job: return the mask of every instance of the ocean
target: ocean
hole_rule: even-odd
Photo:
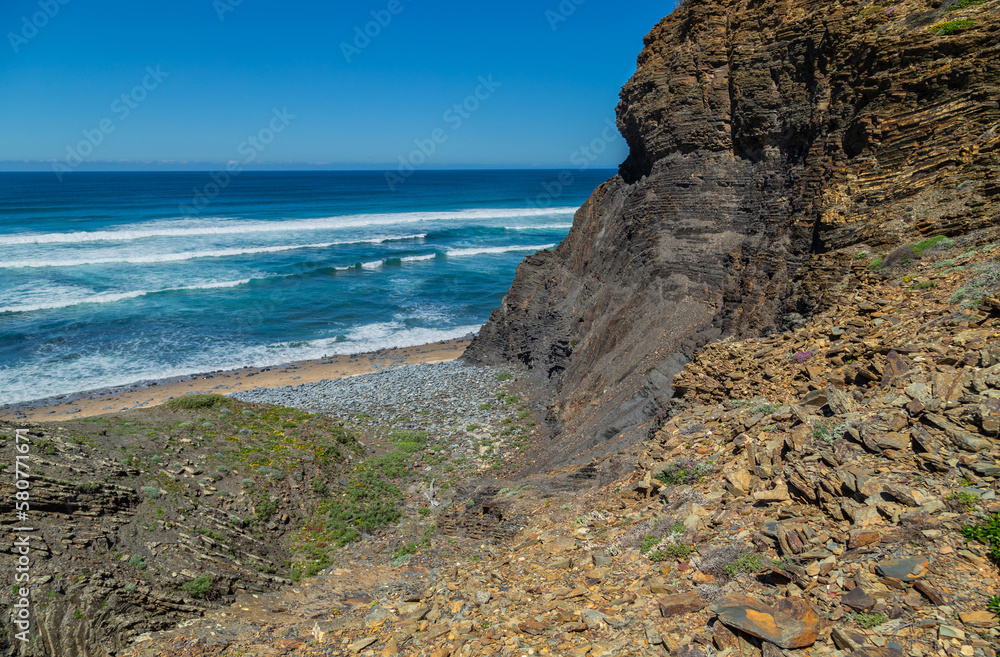
[[[60,180],[52,173],[0,173],[0,405],[137,382],[249,366],[255,367],[446,340],[476,332],[500,302],[512,280],[516,266],[530,253],[557,245],[569,231],[575,211],[613,170],[555,171],[419,171],[390,191],[383,172],[245,172],[229,180],[206,173],[72,173]]]

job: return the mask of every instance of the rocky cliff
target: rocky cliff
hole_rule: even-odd
[[[578,212],[571,232],[559,247],[525,259],[508,294],[466,355],[476,362],[520,361],[546,389],[552,444],[562,446],[557,457],[539,459],[536,468],[583,463],[647,435],[670,404],[672,380],[696,348],[711,340],[757,335],[792,326],[829,304],[830,292],[851,266],[838,251],[848,247],[882,250],[920,233],[955,235],[998,222],[994,201],[1000,191],[1000,93],[998,1],[812,2],[801,0],[688,0],[647,35],[635,76],[624,86],[617,111],[619,127],[631,150],[618,175],[601,186]]]

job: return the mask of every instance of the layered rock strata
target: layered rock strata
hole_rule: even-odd
[[[801,324],[802,317],[828,305],[832,288],[851,266],[833,252],[855,244],[880,249],[917,233],[958,235],[998,221],[990,202],[998,196],[1000,125],[996,1],[954,8],[947,3],[905,2],[891,5],[841,2],[690,0],[656,26],[646,38],[636,74],[622,90],[617,122],[631,149],[617,176],[599,187],[576,215],[573,229],[559,248],[531,256],[520,266],[510,291],[466,354],[470,360],[489,363],[521,361],[545,387],[553,443],[562,447],[557,457],[538,459],[536,469],[590,460],[645,436],[671,402],[671,380],[698,347],[711,340],[754,335]]]

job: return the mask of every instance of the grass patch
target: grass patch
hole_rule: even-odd
[[[959,0],[949,7],[947,11],[954,11],[961,10],[977,6],[985,3],[988,0]]]
[[[954,246],[954,242],[949,238],[945,236],[934,236],[936,237],[929,238],[910,246],[916,256],[919,257],[926,251],[931,248],[937,246],[941,249],[946,249]]]
[[[513,374],[509,372],[502,372],[497,375],[498,381],[503,382],[508,381],[514,378]]]
[[[951,35],[959,33],[972,27],[976,23],[971,19],[960,19],[943,22],[935,25],[930,28],[936,35]]]
[[[884,261],[884,257],[877,257],[870,262],[868,266],[870,270],[876,271],[880,270],[882,266]]]
[[[163,406],[172,409],[195,410],[209,409],[228,404],[230,400],[222,395],[214,394],[194,394],[192,395],[185,395],[166,402]]]

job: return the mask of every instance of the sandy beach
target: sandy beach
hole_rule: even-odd
[[[296,362],[274,366],[213,372],[153,382],[144,382],[116,389],[81,392],[58,400],[44,400],[40,406],[32,402],[0,409],[0,421],[35,422],[51,422],[82,418],[159,405],[172,398],[191,393],[212,393],[225,394],[258,388],[272,388],[349,377],[411,364],[448,362],[459,358],[470,343],[470,338],[460,338],[431,344],[352,355],[342,355],[316,360]]]

